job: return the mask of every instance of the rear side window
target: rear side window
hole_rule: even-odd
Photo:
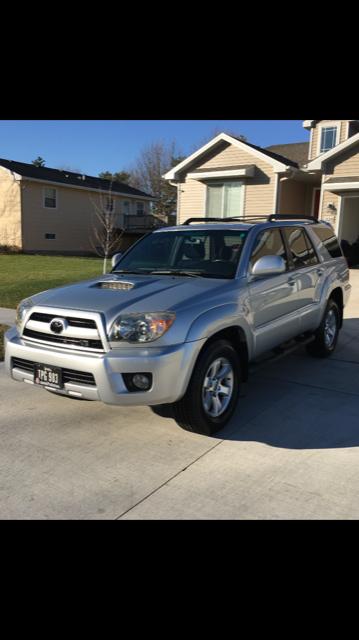
[[[317,237],[320,243],[320,247],[322,250],[325,249],[328,254],[328,258],[335,258],[342,257],[342,252],[338,241],[336,237],[332,228],[323,226],[312,225],[311,230]]]
[[[283,230],[287,239],[291,261],[295,269],[306,267],[317,264],[318,260],[315,251],[304,230],[299,227],[285,227]]]
[[[288,269],[287,255],[280,230],[277,228],[273,229],[268,229],[259,233],[255,241],[255,245],[252,251],[249,265],[251,271],[256,261],[265,256],[273,255],[282,257],[286,264],[286,268]]]

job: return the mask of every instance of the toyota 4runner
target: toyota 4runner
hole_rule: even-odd
[[[60,395],[126,406],[139,405],[172,405],[172,414],[179,424],[186,429],[209,435],[224,427],[237,406],[241,383],[247,380],[249,363],[288,341],[305,340],[308,351],[314,356],[325,357],[334,351],[343,319],[343,309],[350,295],[349,270],[331,225],[314,219],[275,215],[252,218],[203,219],[191,218],[181,226],[160,228],[142,238],[122,255],[115,256],[112,272],[91,280],[42,292],[22,301],[17,309],[16,326],[5,334],[5,367],[14,380],[41,386]]]

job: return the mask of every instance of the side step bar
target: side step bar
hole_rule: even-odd
[[[249,373],[253,373],[259,370],[265,366],[270,363],[275,362],[288,355],[296,351],[301,347],[306,345],[310,343],[315,339],[315,335],[305,336],[304,335],[285,343],[274,349],[267,354],[257,360],[253,361],[249,366]]]

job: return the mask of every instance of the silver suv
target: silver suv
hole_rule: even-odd
[[[189,219],[181,226],[159,229],[142,238],[125,253],[117,258],[111,273],[91,280],[42,292],[21,302],[17,311],[16,327],[7,331],[5,365],[13,379],[43,387],[60,395],[128,406],[141,405],[172,405],[172,414],[179,424],[186,429],[209,435],[223,427],[234,412],[242,382],[247,380],[249,363],[288,341],[305,340],[311,355],[326,357],[334,351],[343,319],[343,309],[350,295],[349,270],[331,226],[313,219],[287,216],[262,216],[261,218]]]

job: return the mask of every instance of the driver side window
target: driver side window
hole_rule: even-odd
[[[286,264],[286,270],[288,270],[288,261],[286,251],[281,233],[279,227],[274,229],[267,229],[259,233],[255,241],[255,244],[253,248],[249,263],[250,272],[255,264],[262,257],[270,255],[274,255],[282,257]]]

